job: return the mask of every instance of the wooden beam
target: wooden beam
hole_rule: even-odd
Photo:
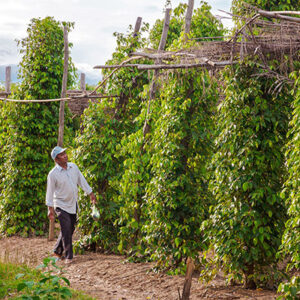
[[[235,61],[230,61],[216,62],[208,61],[206,62],[190,64],[170,64],[168,65],[164,64],[154,65],[140,65],[139,64],[138,69],[143,70],[150,70],[169,69],[179,69],[197,68],[201,67],[205,68],[205,67],[209,68],[216,67],[226,67],[224,66],[235,64],[239,62]]]
[[[103,98],[110,98],[121,97],[118,95],[91,95],[87,94],[83,96],[82,95],[76,96],[71,96],[72,99],[69,101],[75,100],[89,98],[93,98],[97,99],[98,97],[98,99]]]
[[[151,59],[156,59],[154,60],[161,59],[173,59],[175,55],[176,56],[183,56],[196,57],[196,55],[192,53],[186,52],[184,52],[183,50],[179,52],[170,52],[172,51],[166,52],[149,53],[143,52],[132,52],[129,56],[134,55],[144,57]]]
[[[121,65],[98,65],[93,67],[95,69],[112,69],[117,68]],[[125,65],[120,66],[124,68],[125,67],[136,67],[140,64],[123,64]]]
[[[275,18],[287,21],[296,22],[296,23],[300,23],[300,18],[285,16],[281,14],[278,14],[275,10],[274,12],[270,12],[258,9],[257,12],[262,16],[271,18]]]
[[[300,15],[300,11],[266,11],[258,8],[250,4],[246,3],[244,3],[244,5],[251,8],[261,15],[262,16],[270,18],[275,18],[293,22],[300,23],[300,18],[285,16],[287,14]]]
[[[11,83],[11,66],[7,66],[6,68],[5,77],[5,92],[9,94],[11,93],[10,87]]]
[[[278,14],[286,14],[299,15],[300,17],[300,11],[272,11],[273,13]]]

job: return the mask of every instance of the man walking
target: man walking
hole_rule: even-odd
[[[66,263],[71,263],[73,258],[72,236],[75,229],[76,215],[78,208],[78,186],[80,186],[86,194],[90,196],[90,200],[94,205],[96,202],[96,198],[91,188],[78,168],[76,164],[68,162],[68,157],[65,151],[67,149],[57,146],[51,151],[51,156],[57,165],[48,173],[47,183],[46,204],[48,207],[48,218],[54,221],[55,217],[54,210],[57,215],[60,223],[61,231],[54,249],[54,255],[61,258],[64,252],[66,260]]]

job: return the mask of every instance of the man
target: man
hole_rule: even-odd
[[[90,200],[94,205],[96,202],[96,198],[91,188],[78,168],[76,164],[68,162],[68,157],[65,151],[67,149],[57,146],[51,151],[51,156],[57,165],[48,173],[47,185],[46,204],[48,207],[48,218],[54,221],[55,217],[54,212],[55,211],[58,217],[60,223],[61,231],[54,249],[54,255],[61,258],[63,256],[63,252],[65,253],[66,263],[71,263],[73,258],[72,236],[75,228],[76,219],[76,215],[78,208],[78,185],[82,188],[84,192],[90,196]]]

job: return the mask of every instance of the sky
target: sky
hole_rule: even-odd
[[[76,67],[82,72],[86,73],[88,80],[92,85],[101,79],[101,70],[92,69],[94,66],[104,64],[111,56],[116,46],[116,40],[113,36],[114,32],[126,32],[130,23],[134,26],[137,17],[142,17],[143,21],[153,25],[156,19],[162,19],[164,15],[163,9],[167,0],[0,0],[1,13],[0,24],[0,66],[17,65],[20,61],[16,40],[26,37],[26,30],[32,18],[43,18],[50,15],[59,21],[66,21],[75,22],[75,27],[69,35],[69,42],[73,42],[73,47],[70,54]],[[224,10],[230,13],[231,0],[209,0],[208,2],[212,7],[212,14],[220,16],[227,16],[218,10]],[[171,0],[171,7],[175,8],[180,2],[188,4],[188,0]],[[226,27],[232,26],[230,20],[223,19],[223,22]],[[200,0],[195,0],[194,8],[200,7]],[[0,73],[0,80],[5,76]]]

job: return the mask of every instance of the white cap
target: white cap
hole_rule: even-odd
[[[59,146],[55,146],[57,147],[54,147],[51,153],[51,156],[54,161],[56,157],[56,156],[61,153],[65,151],[67,148],[62,148]]]

